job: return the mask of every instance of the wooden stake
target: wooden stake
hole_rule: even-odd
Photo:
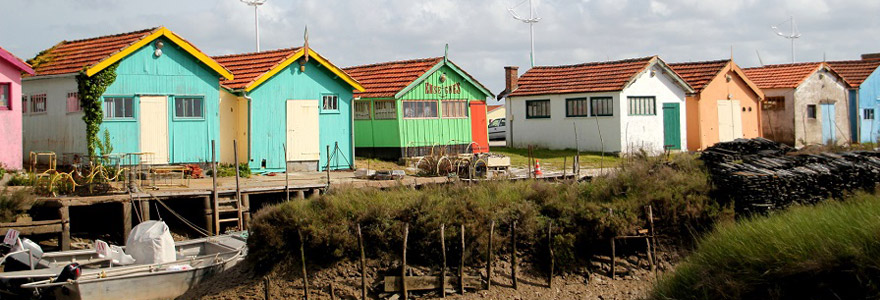
[[[307,274],[306,263],[304,251],[304,241],[302,231],[298,229],[298,234],[300,242],[300,251],[302,264],[303,282],[304,299],[309,300],[309,294]]]
[[[440,230],[441,244],[442,262],[440,278],[440,285],[441,297],[444,298],[446,297],[446,291],[445,287],[446,279],[446,274],[447,260],[445,242],[445,224],[441,224]]]
[[[358,223],[357,227],[358,241],[360,252],[361,276],[361,300],[367,300],[367,293],[366,270],[366,261],[365,256],[364,245],[361,228],[360,224]]]
[[[548,225],[548,245],[550,264],[550,268],[548,276],[548,288],[552,288],[553,277],[554,273],[555,261],[553,246],[552,233],[552,221]]]
[[[460,224],[461,246],[461,257],[459,269],[459,284],[460,294],[464,294],[464,277],[465,255],[465,251],[466,247],[465,242],[465,231],[464,224]]]
[[[405,223],[403,239],[402,264],[401,268],[402,272],[401,281],[401,293],[403,299],[408,299],[408,295],[406,281],[406,276],[407,276],[406,272],[407,268],[406,257],[407,242],[408,236],[408,223]]]
[[[219,235],[220,230],[219,217],[219,202],[218,204],[219,198],[217,188],[217,182],[218,174],[217,174],[215,141],[213,139],[211,142],[211,147],[212,159],[211,163],[212,173],[212,192],[213,208],[212,210],[214,229],[213,235]]]
[[[488,243],[487,258],[486,273],[487,271],[487,290],[491,289],[492,283],[492,272],[493,254],[493,241],[494,233],[495,221],[493,220],[490,225],[490,230]]]
[[[616,271],[615,269],[616,265],[615,241],[615,240],[614,236],[610,239],[611,243],[611,279],[613,280],[615,279]]]
[[[566,174],[567,160],[567,156],[564,156],[563,170],[563,174],[562,179],[565,180],[566,178],[567,172]]]
[[[242,220],[243,219],[242,212],[242,201],[240,185],[240,175],[237,146],[237,140],[233,140],[233,147],[234,161],[236,188],[236,195],[238,223],[238,229],[243,230],[244,228]]]
[[[206,229],[209,235],[214,234],[214,223],[213,210],[212,205],[211,196],[203,196],[203,200],[205,223]]]
[[[122,202],[123,226],[123,240],[126,242],[132,227],[132,216],[131,218],[132,203],[129,201]]]
[[[330,178],[330,148],[328,144],[326,148],[327,159],[326,166],[327,184],[327,188],[329,191],[331,181]]]
[[[270,288],[270,280],[268,276],[264,278],[264,298],[265,300],[269,300],[271,299]]]
[[[516,235],[517,221],[514,221],[512,225],[511,236],[512,251],[511,255],[512,259],[511,266],[511,272],[513,287],[514,289],[518,289],[517,272],[517,239]]]
[[[336,299],[335,294],[334,282],[330,282],[329,286],[329,290],[330,298],[331,300],[335,300]]]
[[[282,145],[284,153],[285,178],[285,201],[288,202],[290,201],[289,177],[288,159],[287,155],[286,144],[283,143]],[[304,193],[302,198],[300,199],[304,199]],[[302,193],[302,190],[298,192]]]
[[[60,214],[62,232],[59,241],[59,245],[60,249],[65,250],[70,250],[70,245],[71,241],[70,234],[70,226],[69,207],[65,201],[59,209],[59,216]]]

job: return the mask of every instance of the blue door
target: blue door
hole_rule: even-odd
[[[835,134],[836,134],[835,127],[835,108],[833,103],[827,103],[823,104],[819,104],[821,109],[820,113],[822,129],[822,143],[833,143],[836,141]]]
[[[875,108],[861,108],[860,111],[860,117],[859,115],[861,133],[861,137],[860,141],[864,143],[878,143],[878,129],[875,122]]]

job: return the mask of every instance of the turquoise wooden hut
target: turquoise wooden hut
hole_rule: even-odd
[[[250,169],[264,172],[289,170],[304,171],[348,169],[354,167],[354,143],[352,123],[352,90],[363,91],[363,87],[351,77],[315,51],[307,47],[302,47],[213,57],[221,64],[233,72],[235,79],[221,81],[223,88],[220,101],[221,139],[224,156],[220,158],[228,163],[234,160],[231,151],[233,138],[239,142],[239,162],[249,162]]]
[[[880,54],[863,54],[861,60],[837,61],[827,62],[850,86],[847,94],[852,141],[863,143],[880,143],[880,120],[876,116],[877,111],[880,110]]]
[[[219,138],[218,114],[220,78],[231,80],[233,75],[190,43],[163,26],[139,31],[72,41],[63,41],[41,52],[32,60],[36,74],[23,82],[23,102],[29,109],[24,118],[24,151],[53,151],[68,162],[77,155],[86,155],[88,146],[82,108],[76,76],[82,72],[86,76],[93,77],[115,68],[116,77],[101,97],[104,113],[100,130],[109,132],[114,153],[149,153],[146,163],[159,164],[198,163],[212,160],[210,142]]]

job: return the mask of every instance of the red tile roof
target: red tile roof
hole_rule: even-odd
[[[820,62],[811,62],[809,63],[799,63],[789,64],[769,65],[761,67],[745,68],[743,70],[748,78],[752,80],[760,89],[785,88],[795,88],[809,76],[819,69],[824,64]]]
[[[368,98],[393,98],[398,92],[402,90],[434,66],[443,61],[443,57],[388,62],[368,65],[349,67],[342,69],[360,83],[365,88],[365,92],[355,92],[355,97]]]
[[[730,63],[730,60],[717,60],[715,61],[692,62],[678,63],[670,63],[669,66],[698,93]]]
[[[490,112],[500,108],[502,108],[506,105],[489,105],[487,108],[487,112]]]
[[[34,71],[29,64],[26,63],[19,58],[14,55],[10,52],[1,47],[0,48],[0,59],[7,61],[11,65],[20,71],[28,74],[33,75]]]
[[[221,85],[231,89],[243,89],[262,75],[276,67],[289,57],[293,55],[301,49],[300,46],[295,48],[291,48],[272,50],[253,53],[236,54],[211,57],[221,65],[232,72],[234,76],[234,80],[221,80]]]
[[[880,60],[853,60],[849,61],[835,61],[827,62],[835,72],[836,72],[848,83],[853,87],[858,88],[880,65]]]
[[[655,56],[641,58],[604,62],[596,62],[574,65],[552,66],[537,66],[530,69],[518,79],[518,88],[511,93],[508,97],[545,94],[557,94],[591,92],[621,91],[633,77],[648,67],[650,62],[658,58]]]
[[[64,41],[40,53],[33,59],[28,61],[34,66],[37,76],[48,75],[66,74],[79,72],[84,67],[94,65],[120,51],[132,44],[148,36],[152,33],[160,28],[158,27],[131,32],[85,39],[72,41]]]

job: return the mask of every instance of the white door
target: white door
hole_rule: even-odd
[[[319,118],[318,101],[314,100],[287,100],[287,130],[288,160],[293,161],[318,161],[320,157],[319,132]]]
[[[722,142],[731,141],[737,138],[741,138],[743,136],[742,131],[742,124],[740,103],[739,100],[717,100],[718,116],[718,125],[719,141]]]
[[[140,144],[141,152],[152,153],[152,155],[144,155],[144,163],[149,164],[169,164],[169,142],[167,97],[163,96],[140,96]]]

